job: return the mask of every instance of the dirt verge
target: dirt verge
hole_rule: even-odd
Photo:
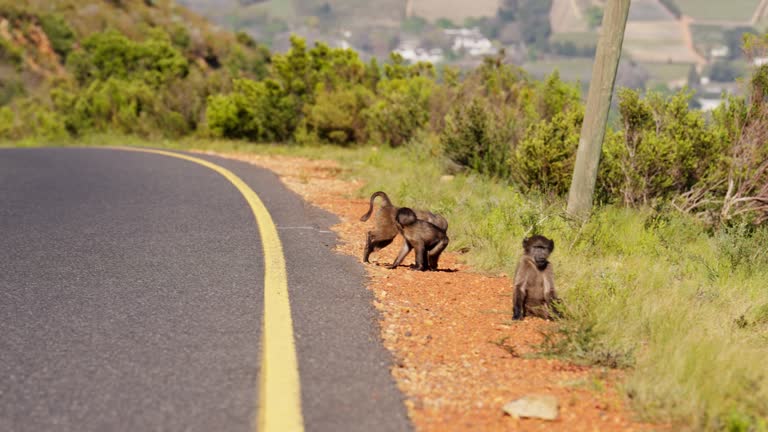
[[[381,335],[384,345],[392,352],[396,363],[391,373],[406,396],[409,415],[418,431],[617,431],[650,430],[655,426],[636,422],[616,387],[622,375],[617,371],[580,366],[557,360],[531,357],[542,340],[542,331],[551,323],[534,319],[511,323],[511,282],[505,275],[490,276],[481,274],[462,264],[457,254],[447,252],[441,262],[442,271],[420,273],[402,267],[389,271],[383,266],[393,261],[401,245],[396,243],[372,255],[373,264],[366,266],[370,280],[368,288],[375,294],[375,305],[381,312]],[[351,197],[362,184],[340,180],[338,175],[341,171],[337,163],[290,157],[243,154],[219,155],[245,161],[275,171],[287,186],[312,204],[338,215],[341,222],[333,228],[341,238],[338,252],[360,257],[362,253],[365,235],[371,223],[361,223],[358,218],[367,210],[367,201]],[[514,418],[504,414],[501,408],[505,403],[530,393],[547,394],[557,397],[560,408],[558,420],[550,421]],[[404,262],[410,265],[413,255]]]

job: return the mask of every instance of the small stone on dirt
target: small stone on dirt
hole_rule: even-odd
[[[556,397],[549,395],[532,395],[527,395],[521,398],[508,403],[502,409],[508,414],[515,417],[536,418],[547,420],[555,420],[558,416],[558,401]]]

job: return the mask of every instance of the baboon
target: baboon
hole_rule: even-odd
[[[369,231],[366,236],[366,241],[363,258],[363,262],[368,263],[370,254],[375,251],[380,250],[390,245],[399,232],[394,219],[399,208],[393,205],[385,192],[378,191],[371,195],[369,203],[369,209],[367,213],[361,216],[360,220],[364,222],[369,219],[373,211],[374,202],[377,197],[381,197],[383,202],[382,205],[376,213],[374,220],[375,225],[373,229]],[[413,210],[417,218],[431,223],[444,231],[447,231],[448,223],[444,217],[422,210]],[[410,250],[410,248],[405,241],[403,247],[400,252],[404,258]]]
[[[540,235],[535,235],[523,240],[524,253],[517,266],[514,278],[514,298],[513,319],[521,320],[527,315],[537,316],[546,319],[551,319],[559,315],[559,311],[552,305],[559,301],[555,289],[552,264],[547,259],[554,249],[554,241]]]
[[[393,264],[388,268],[393,269],[399,266],[412,247],[415,251],[415,255],[416,263],[415,268],[421,271],[432,270],[437,270],[439,257],[450,241],[445,230],[427,221],[418,219],[416,213],[411,208],[403,207],[397,210],[395,218],[396,225],[399,231],[403,235],[406,246],[403,248]]]

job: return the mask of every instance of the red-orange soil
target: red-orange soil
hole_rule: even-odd
[[[370,280],[368,287],[375,295],[375,306],[381,313],[381,338],[396,360],[391,373],[405,395],[409,415],[418,431],[635,431],[665,428],[636,422],[617,388],[621,372],[575,365],[563,361],[528,357],[542,341],[541,331],[552,323],[533,318],[511,323],[511,285],[508,277],[483,275],[462,264],[457,253],[444,253],[439,266],[450,271],[416,273],[403,266],[393,271],[383,266],[392,262],[400,246],[397,240],[393,245],[371,256],[372,264],[366,266]],[[337,252],[360,257],[369,223],[361,223],[358,218],[367,210],[367,200],[351,197],[362,184],[340,180],[338,174],[342,171],[334,161],[313,161],[299,158],[242,154],[229,154],[224,156],[244,160],[276,172],[285,184],[309,202],[337,215],[342,221],[332,228],[341,237]],[[513,418],[504,414],[502,407],[505,403],[530,393],[548,394],[557,397],[560,407],[558,421]],[[404,263],[411,264],[412,256]]]

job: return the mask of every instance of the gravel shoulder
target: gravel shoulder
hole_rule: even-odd
[[[397,240],[393,245],[372,255],[372,264],[365,267],[369,280],[368,288],[375,296],[374,305],[380,312],[381,337],[384,345],[395,357],[395,365],[391,372],[406,397],[408,413],[417,431],[523,430],[612,431],[657,430],[665,427],[637,422],[618,389],[622,376],[620,371],[575,365],[562,361],[531,356],[543,339],[542,332],[550,323],[535,318],[511,323],[511,282],[507,276],[482,274],[461,263],[461,256],[455,253],[445,253],[440,266],[450,271],[419,273],[402,267],[391,272],[383,266],[392,262],[400,246]],[[367,200],[354,198],[354,192],[362,186],[360,182],[340,180],[338,163],[291,157],[244,154],[223,154],[219,156],[245,161],[274,171],[288,187],[312,204],[337,215],[341,222],[332,227],[341,239],[336,252],[360,258],[369,224],[360,222],[359,218],[367,209]],[[556,396],[560,405],[559,418],[554,421],[515,418],[503,413],[502,406],[510,401],[531,393]]]

